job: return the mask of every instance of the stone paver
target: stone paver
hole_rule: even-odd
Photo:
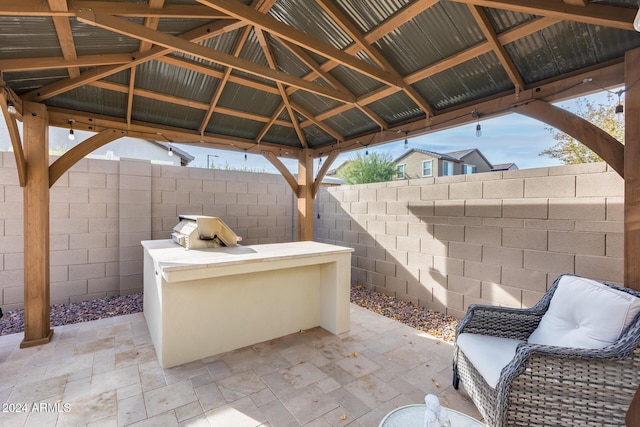
[[[320,328],[316,328],[164,370],[158,365],[143,313],[54,328],[55,332],[51,344],[19,350],[22,333],[0,337],[0,400],[5,411],[0,416],[0,427],[41,425],[54,426],[214,426],[218,427],[257,426],[376,426],[388,412],[400,406],[423,402],[425,393],[434,393],[449,407],[481,419],[479,414],[464,392],[454,390],[450,387],[452,347],[433,337],[357,306],[351,305],[351,331],[337,336]]]

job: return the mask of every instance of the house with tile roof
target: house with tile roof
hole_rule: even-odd
[[[446,153],[439,153],[421,149],[412,148],[394,160],[396,167],[396,173],[393,180],[422,178],[488,172],[493,170],[493,166],[477,148],[462,150]]]

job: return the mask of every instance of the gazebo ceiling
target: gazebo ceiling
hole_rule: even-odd
[[[4,0],[0,3],[0,69],[6,96],[21,110],[23,100],[47,104],[51,125],[89,130],[119,129],[133,136],[241,150],[264,151],[295,157],[301,148],[311,148],[315,157],[337,148],[343,151],[394,140],[512,111],[519,103],[538,98],[548,100],[588,93],[623,83],[622,67],[625,51],[640,46],[640,35],[631,26],[638,9],[636,0],[589,1],[583,0],[338,0],[180,0],[116,1]]]

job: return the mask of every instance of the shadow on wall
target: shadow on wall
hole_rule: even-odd
[[[537,169],[476,175],[351,186],[324,190],[320,194],[315,230],[317,241],[353,247],[352,282],[460,318],[472,303],[528,308],[538,301],[559,274],[571,273],[615,283],[623,282],[623,220],[622,179],[603,164],[566,167]]]

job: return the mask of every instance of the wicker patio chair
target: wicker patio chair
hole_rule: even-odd
[[[572,275],[564,275],[559,277],[539,302],[531,309],[517,309],[475,305],[470,306],[466,315],[457,327],[453,366],[453,385],[456,390],[460,381],[484,418],[488,426],[624,426],[626,413],[640,381],[640,314],[628,313],[632,320],[626,322],[617,340],[603,348],[576,348],[535,344],[531,344],[527,341],[539,324],[549,307],[560,280],[564,277],[577,277]],[[514,347],[515,355],[495,376],[496,384],[492,387],[473,365],[458,344],[458,339],[462,333],[485,335],[518,340]],[[605,283],[609,287],[639,298],[640,292]]]

